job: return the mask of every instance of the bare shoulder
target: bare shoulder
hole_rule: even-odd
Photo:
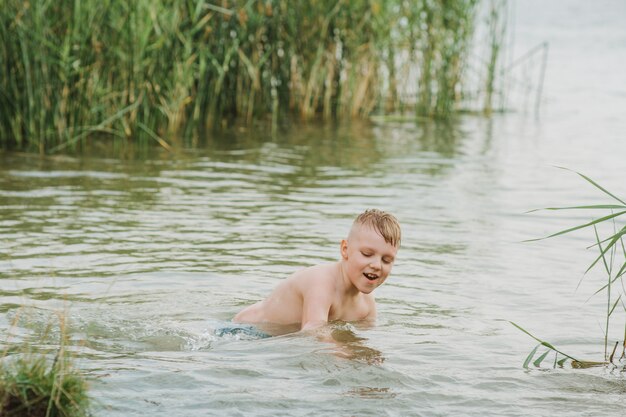
[[[321,264],[319,265],[311,266],[298,271],[292,275],[292,279],[301,283],[304,285],[310,284],[314,282],[317,286],[324,286],[334,284],[337,272],[336,271],[336,265],[332,264]]]
[[[299,270],[295,272],[277,286],[270,296],[278,297],[282,297],[286,294],[291,294],[298,297],[303,297],[311,293],[316,294],[325,293],[330,291],[330,286],[333,282],[330,268],[326,265],[316,265]]]
[[[329,296],[333,294],[336,283],[336,266],[332,264],[324,264],[307,267],[293,274],[292,278],[303,294],[308,294],[313,293],[320,295],[327,293]]]

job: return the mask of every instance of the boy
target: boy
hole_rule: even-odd
[[[297,272],[279,284],[266,299],[244,309],[233,318],[235,322],[259,324],[299,325],[300,330],[314,329],[334,320],[350,321],[373,320],[376,315],[376,306],[372,291],[383,283],[390,273],[400,244],[401,234],[399,223],[393,215],[377,209],[369,209],[356,218],[346,239],[342,240],[340,246],[341,259],[336,263],[313,266]]]

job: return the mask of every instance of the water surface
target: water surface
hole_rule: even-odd
[[[305,126],[273,134],[255,130],[232,133],[196,149],[181,149],[175,156],[158,150],[139,157],[109,158],[98,152],[81,158],[0,154],[0,327],[3,339],[39,341],[56,310],[68,315],[79,366],[91,375],[96,416],[171,415],[345,416],[466,415],[623,415],[626,384],[620,371],[605,369],[522,369],[522,362],[535,343],[505,321],[515,321],[574,355],[599,360],[603,354],[603,297],[588,298],[605,280],[600,270],[591,272],[575,290],[593,256],[591,231],[534,243],[521,243],[588,220],[593,213],[525,213],[539,207],[610,202],[578,176],[553,166],[565,166],[586,173],[620,196],[626,196],[623,178],[626,95],[621,79],[626,41],[620,20],[608,15],[601,31],[583,2],[557,10],[524,2],[528,7],[518,12],[519,50],[539,39],[551,41],[551,59],[540,117],[530,110],[486,118],[465,116],[452,123],[396,122],[319,127]],[[234,336],[216,337],[212,331],[245,306],[261,299],[280,281],[299,268],[338,259],[340,243],[356,214],[372,206],[396,213],[403,227],[402,247],[390,279],[376,291],[380,319],[373,329],[338,322],[334,328],[350,359],[337,354],[335,347],[308,336],[289,335],[261,340]],[[574,29],[569,19],[540,23],[560,11],[581,24]],[[624,11],[620,3],[608,2],[604,10]],[[618,339],[622,323],[616,323],[612,335]]]

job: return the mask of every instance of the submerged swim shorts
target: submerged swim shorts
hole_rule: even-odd
[[[219,337],[228,336],[244,336],[252,338],[267,338],[272,336],[258,329],[254,326],[249,324],[233,323],[229,323],[228,325],[222,326],[214,330],[214,334]]]

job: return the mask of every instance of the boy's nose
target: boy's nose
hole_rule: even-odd
[[[381,263],[380,259],[375,259],[377,260],[372,260],[370,263],[370,267],[374,269],[381,269]]]

